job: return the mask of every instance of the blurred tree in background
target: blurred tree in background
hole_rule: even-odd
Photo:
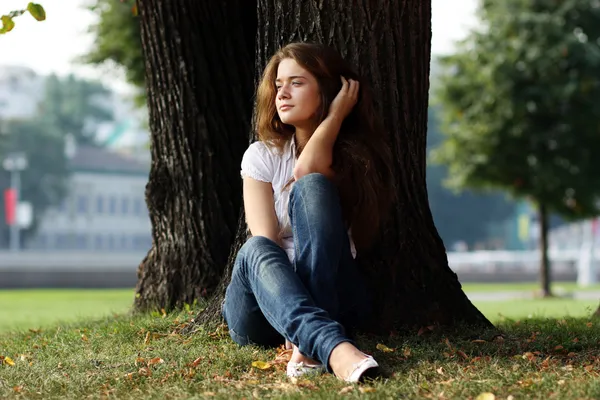
[[[37,113],[30,118],[0,121],[0,160],[4,160],[11,151],[24,153],[28,161],[28,166],[21,174],[21,201],[29,202],[33,206],[34,218],[31,227],[22,231],[23,242],[35,234],[38,224],[45,211],[52,206],[58,206],[68,192],[69,166],[65,151],[66,136],[71,134],[77,143],[92,145],[96,128],[100,123],[111,120],[113,116],[108,104],[103,103],[111,92],[96,82],[78,79],[73,76],[62,78],[52,75],[45,79],[45,93],[39,104]],[[0,212],[0,248],[8,245],[8,226],[5,221],[4,199]],[[0,168],[0,187],[9,187],[9,173]]]
[[[98,22],[90,27],[90,32],[94,35],[95,39],[91,49],[87,55],[83,57],[84,62],[97,65],[114,65],[124,69],[126,78],[129,83],[140,90],[137,100],[139,105],[145,104],[145,79],[144,75],[145,69],[141,43],[140,27],[137,12],[131,1],[113,0],[97,0],[88,8],[98,16]]]
[[[543,294],[550,295],[549,262],[547,252],[548,215],[553,212],[570,219],[579,219],[597,215],[600,196],[600,162],[593,159],[594,152],[600,148],[599,120],[600,106],[600,2],[584,0],[507,0],[500,2],[484,0],[478,12],[482,22],[481,28],[472,32],[459,46],[456,54],[441,58],[443,72],[437,94],[441,109],[445,139],[435,153],[435,159],[449,166],[448,184],[457,188],[495,188],[505,190],[515,197],[528,199],[537,206],[540,224],[541,274]]]
[[[444,184],[448,174],[448,166],[428,162],[427,168],[427,178],[428,196],[435,223],[448,251],[452,251],[455,246],[461,242],[467,245],[469,249],[482,245],[493,238],[489,227],[501,224],[514,213],[515,207],[513,202],[500,192],[484,193],[479,193],[466,189],[459,192],[448,189]],[[430,105],[428,112],[428,152],[440,145],[444,138],[439,129],[439,107]]]

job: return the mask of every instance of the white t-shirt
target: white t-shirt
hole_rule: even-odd
[[[280,235],[282,239],[282,246],[292,263],[294,259],[294,247],[293,236],[288,213],[289,194],[293,183],[284,190],[282,189],[293,179],[293,171],[296,159],[296,150],[294,140],[290,140],[284,147],[282,153],[275,147],[270,147],[262,141],[257,141],[251,144],[244,154],[241,164],[241,177],[249,177],[259,181],[271,183],[273,188],[274,202],[274,206],[280,229]],[[354,258],[356,255],[355,245],[350,237],[351,252]]]

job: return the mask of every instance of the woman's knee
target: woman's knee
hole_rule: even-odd
[[[244,243],[238,252],[236,259],[236,265],[243,261],[246,261],[254,258],[262,253],[266,249],[273,246],[273,245],[277,246],[277,244],[270,239],[266,237],[262,236],[252,236]]]

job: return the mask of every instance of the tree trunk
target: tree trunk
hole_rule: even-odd
[[[464,323],[480,327],[492,327],[491,323],[474,307],[463,292],[455,274],[449,267],[443,244],[436,230],[429,207],[425,180],[427,119],[431,30],[431,1],[403,0],[395,2],[368,0],[355,0],[350,7],[346,1],[332,0],[321,2],[298,0],[258,0],[258,31],[256,53],[256,66],[259,74],[273,53],[281,46],[291,41],[310,41],[326,43],[335,47],[350,61],[359,67],[361,73],[371,81],[387,130],[390,134],[389,140],[395,156],[395,171],[398,199],[384,237],[370,255],[360,255],[359,265],[366,275],[375,298],[374,324],[369,325],[372,331],[388,332],[395,329]],[[229,266],[217,295],[206,311],[198,316],[197,321],[203,323],[218,318],[224,289],[230,277],[232,260],[244,237],[241,224],[238,240],[231,254]]]
[[[138,269],[138,281],[135,305],[138,310],[179,307],[212,293],[221,278],[238,225],[238,215],[241,204],[241,182],[238,177],[241,158],[248,144],[252,104],[255,19],[244,17],[255,14],[256,5],[247,0],[200,1],[194,0],[169,1],[138,0],[138,6],[145,63],[148,104],[150,121],[152,162],[146,196],[152,226],[153,246]]]
[[[546,205],[540,200],[538,207],[540,230],[540,253],[541,251],[540,270],[541,292],[542,297],[552,297],[551,288],[550,263],[548,253],[548,211]]]

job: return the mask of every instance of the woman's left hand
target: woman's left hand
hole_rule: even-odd
[[[358,101],[359,85],[358,81],[350,79],[346,80],[343,76],[341,77],[342,83],[342,88],[330,105],[328,116],[334,117],[338,117],[342,120],[348,116]]]

